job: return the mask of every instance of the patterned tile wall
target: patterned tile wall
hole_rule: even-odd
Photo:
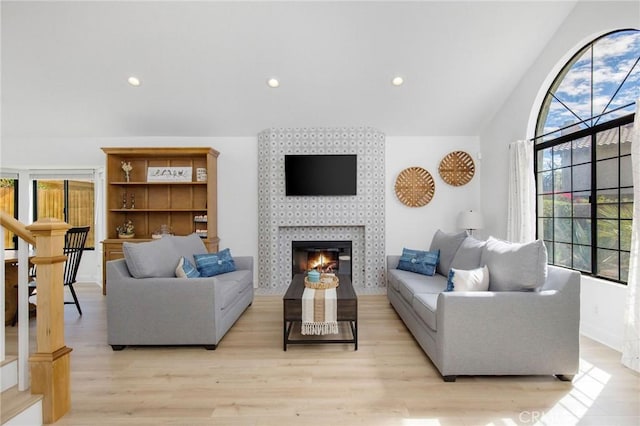
[[[376,129],[363,128],[304,128],[268,129],[258,134],[259,222],[259,258],[258,279],[260,288],[274,288],[287,286],[291,272],[291,240],[352,240],[353,282],[355,288],[376,288],[385,286],[385,249],[384,245],[385,229],[385,192],[384,181],[385,135]],[[357,154],[357,196],[311,197],[285,197],[284,158],[285,154]]]

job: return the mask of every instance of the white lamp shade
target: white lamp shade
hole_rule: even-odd
[[[458,217],[458,224],[459,228],[470,230],[483,229],[483,219],[482,214],[471,210],[461,212]]]

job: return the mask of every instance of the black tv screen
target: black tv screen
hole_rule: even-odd
[[[357,195],[357,155],[285,155],[285,184],[287,196],[342,196]]]

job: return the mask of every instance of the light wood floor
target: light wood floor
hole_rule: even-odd
[[[291,346],[287,352],[282,351],[282,299],[277,296],[257,296],[253,304],[221,342],[217,350],[209,351],[199,347],[135,347],[114,353],[106,343],[106,300],[96,286],[83,285],[78,288],[84,315],[79,317],[74,306],[65,306],[66,342],[72,349],[72,409],[56,425],[336,425],[531,425],[640,425],[640,376],[621,366],[619,353],[585,338],[581,340],[581,371],[572,384],[548,377],[460,377],[456,383],[444,383],[383,296],[373,295],[359,297],[360,338],[358,351],[353,351],[353,345]],[[15,349],[15,328],[7,327],[7,354]]]

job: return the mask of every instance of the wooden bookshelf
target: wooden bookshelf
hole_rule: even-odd
[[[211,148],[179,148],[102,148],[106,155],[106,238],[103,242],[103,294],[106,294],[106,261],[123,257],[122,243],[150,241],[153,233],[163,225],[167,225],[175,235],[186,235],[197,232],[207,247],[209,251],[217,251],[219,240],[217,230],[217,158],[219,153]],[[179,178],[168,177],[162,181],[150,180],[148,174],[150,168],[170,171],[191,169],[191,180],[184,174]],[[130,219],[135,229],[135,237],[124,239],[119,238],[116,228]],[[132,168],[127,179],[122,167],[122,162],[130,164]],[[206,171],[206,177],[199,176],[198,169]]]

